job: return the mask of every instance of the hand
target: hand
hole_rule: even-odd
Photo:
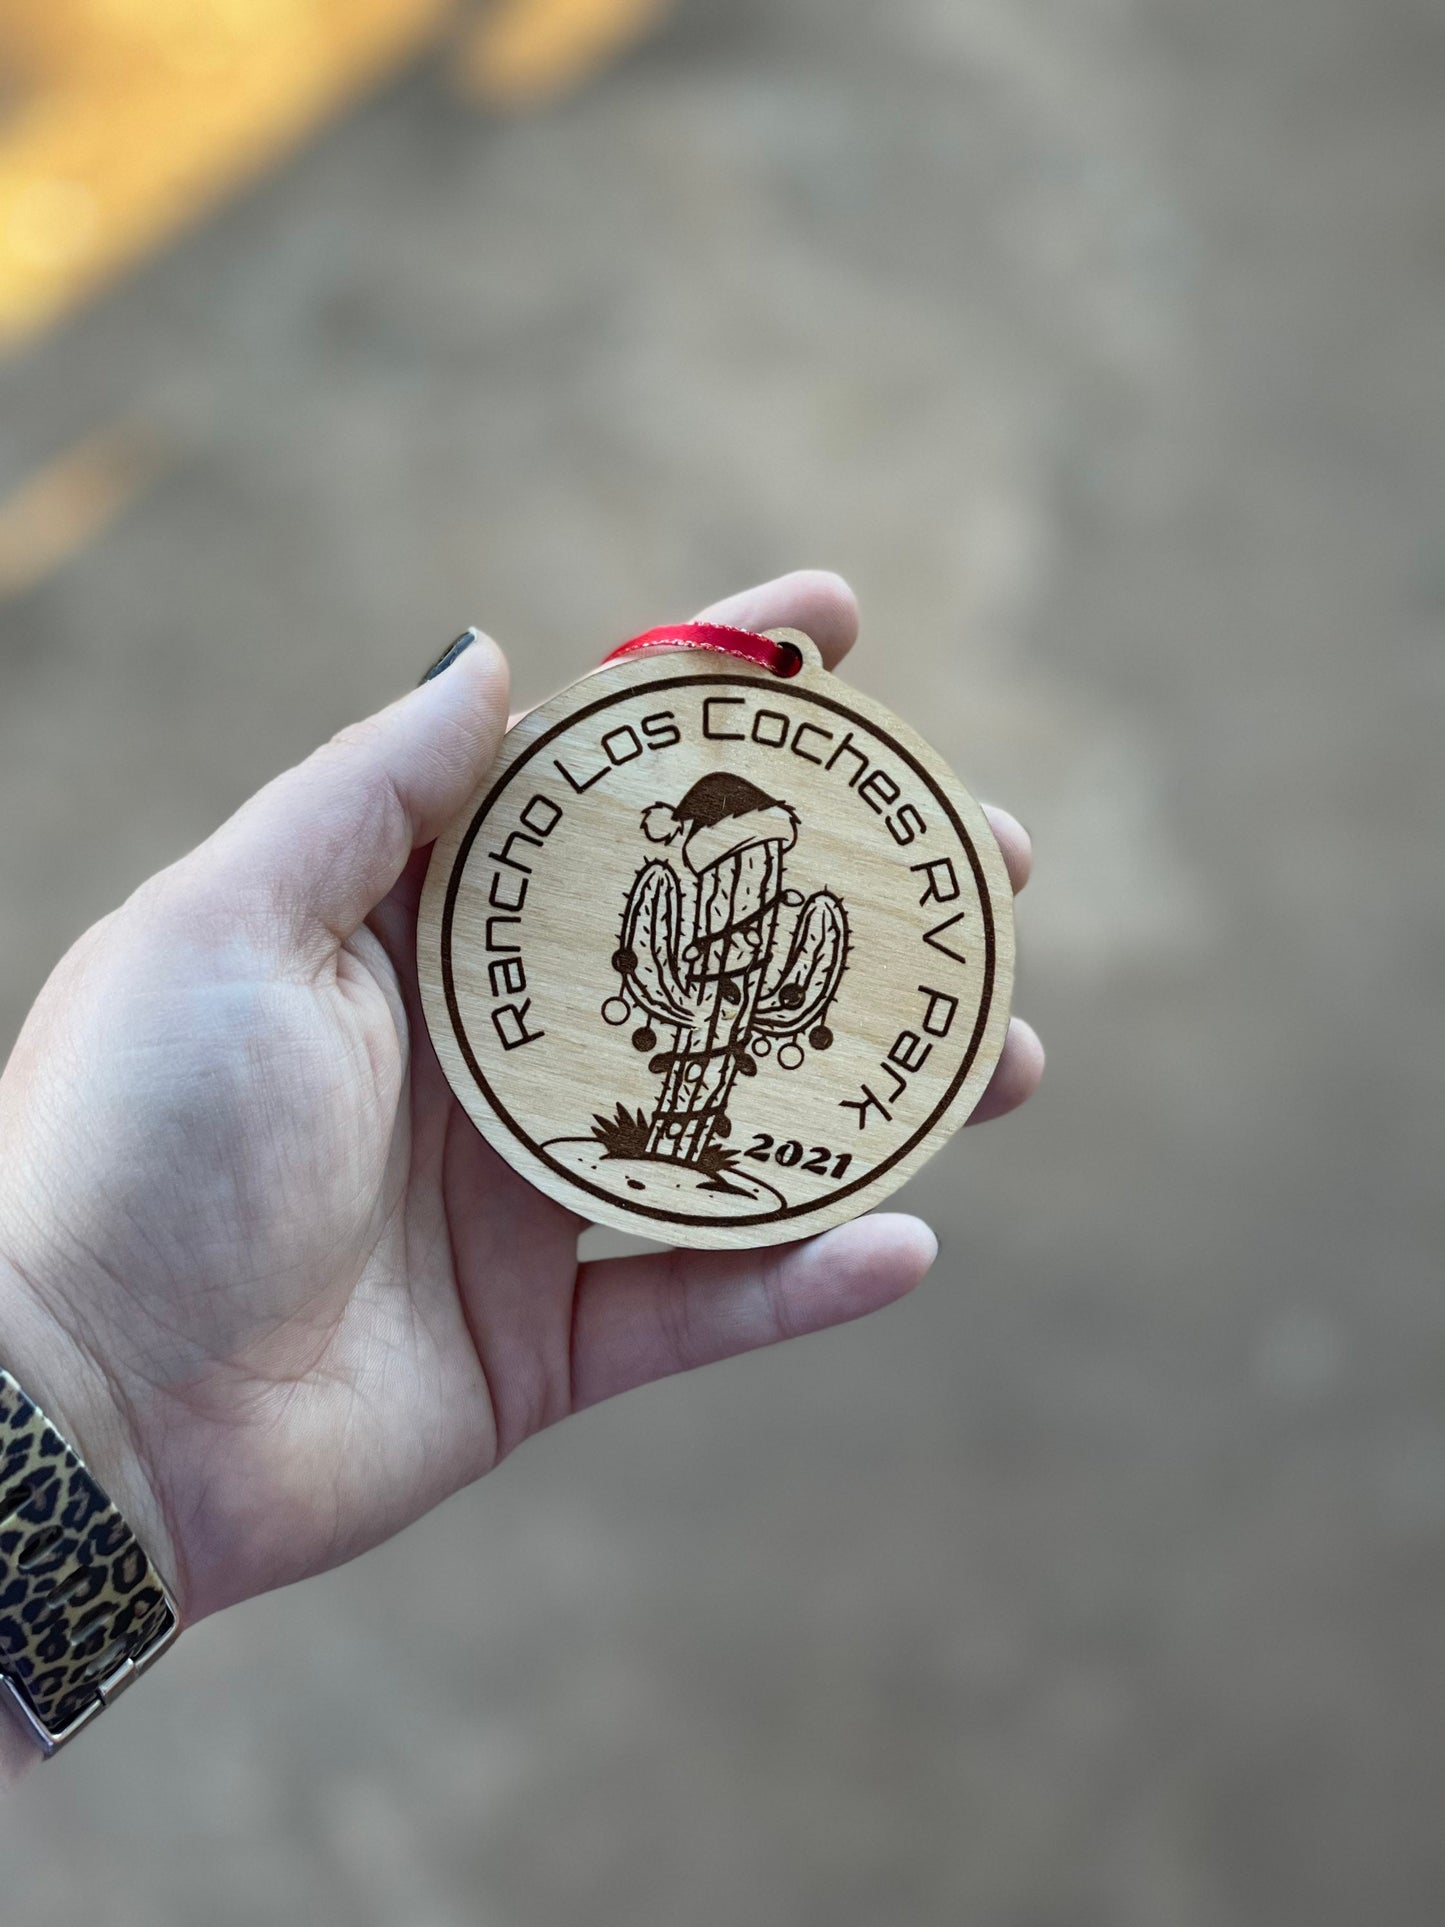
[[[0,1083],[0,1357],[80,1447],[174,1587],[186,1620],[341,1562],[396,1531],[548,1424],[645,1381],[867,1313],[910,1290],[934,1257],[932,1233],[905,1215],[870,1216],[796,1247],[730,1254],[673,1252],[577,1265],[579,1220],[529,1186],[486,1146],[442,1078],[419,1012],[412,948],[427,844],[466,801],[495,755],[506,720],[506,666],[484,637],[437,677],[271,783],[196,851],[150,881],[74,946],[42,992]],[[854,599],[835,577],[805,572],[753,591],[708,613],[741,626],[798,626],[836,663],[857,633]],[[1043,1068],[1037,1038],[1017,1022],[977,1117],[999,1115],[1028,1096]],[[1029,873],[1028,839],[1009,816],[990,812],[1017,889]]]

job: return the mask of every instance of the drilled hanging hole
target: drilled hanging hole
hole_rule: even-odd
[[[30,1536],[22,1548],[16,1563],[21,1570],[27,1571],[32,1569],[43,1560],[62,1536],[62,1529],[54,1524],[42,1528]]]

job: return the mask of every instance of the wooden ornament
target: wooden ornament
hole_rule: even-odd
[[[543,1191],[588,1219],[680,1246],[757,1247],[810,1236],[882,1204],[968,1119],[1001,1055],[1008,1023],[1014,954],[1011,884],[986,816],[941,760],[906,724],[825,670],[811,640],[788,629],[768,634],[803,659],[794,676],[699,648],[651,650],[609,661],[516,722],[480,792],[436,844],[420,908],[417,945],[423,1006],[439,1058],[457,1097],[492,1147]]]

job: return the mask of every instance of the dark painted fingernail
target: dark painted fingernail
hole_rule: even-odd
[[[476,641],[480,632],[473,626],[456,638],[426,672],[420,680],[419,686],[435,678],[451,666],[467,648]]]

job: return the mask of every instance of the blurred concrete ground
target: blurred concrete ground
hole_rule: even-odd
[[[1025,1115],[957,1143],[910,1191],[944,1239],[929,1286],[876,1323],[660,1388],[561,1429],[378,1555],[196,1630],[151,1684],[0,1814],[5,1916],[41,1924],[575,1927],[1434,1927],[1445,1902],[1445,1302],[1440,1263],[1445,941],[1439,866],[1445,441],[1440,230],[1445,13],[1433,0],[891,0],[690,0],[646,49],[576,99],[533,118],[480,120],[420,70],[82,318],[0,369],[0,486],[116,420],[163,452],[161,477],[99,543],[0,611],[0,1028],[7,1037],[70,935],[321,735],[399,690],[473,616],[509,643],[523,695],[544,694],[622,635],[795,562],[840,566],[861,589],[868,628],[852,674],[922,726],[978,790],[1015,808],[1038,839],[1020,1003],[1052,1047],[1046,1090]]]

